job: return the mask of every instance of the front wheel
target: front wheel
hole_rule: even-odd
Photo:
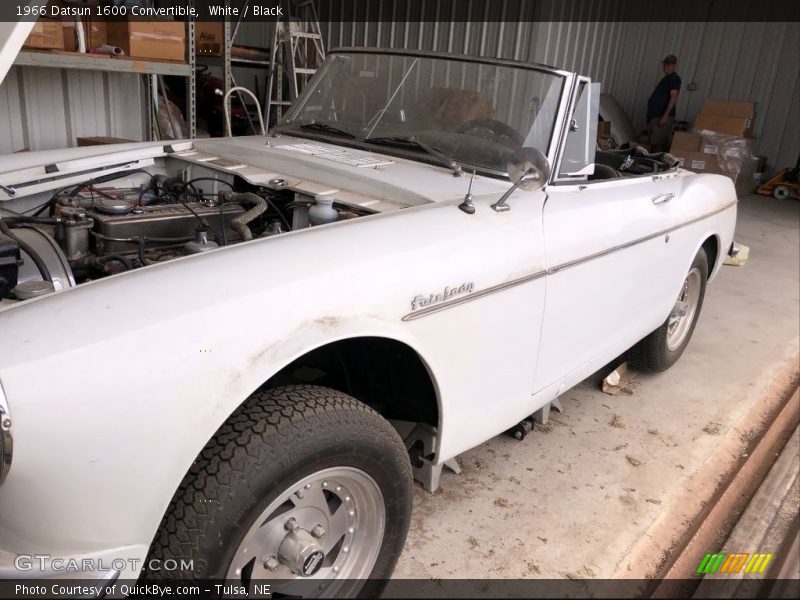
[[[410,520],[412,481],[409,458],[403,442],[391,425],[373,410],[343,393],[317,386],[288,386],[255,393],[220,429],[195,462],[174,497],[151,548],[150,558],[192,561],[193,571],[166,575],[225,580],[248,587],[257,583],[269,583],[272,596],[327,597],[375,596],[391,574],[404,545]]]
[[[628,359],[634,367],[646,372],[659,372],[668,369],[680,358],[691,338],[701,310],[705,293],[709,267],[705,251],[701,248],[695,257],[673,308],[666,321],[657,329],[641,341],[629,351]]]

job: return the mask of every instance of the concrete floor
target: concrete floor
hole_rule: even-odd
[[[800,318],[800,202],[750,196],[740,200],[736,241],[750,247],[750,258],[745,267],[724,266],[708,293],[693,339],[681,360],[669,371],[656,375],[637,374],[632,395],[609,396],[599,391],[600,373],[561,396],[565,411],[520,442],[502,435],[460,456],[463,474],[444,473],[439,493],[431,495],[417,486],[411,530],[395,578],[643,578],[653,574],[711,497],[726,471],[738,460],[784,392],[797,380]]]

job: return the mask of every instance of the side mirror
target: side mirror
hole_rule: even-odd
[[[506,202],[512,193],[519,187],[525,190],[532,191],[540,189],[545,185],[550,175],[550,168],[547,158],[540,150],[533,148],[521,148],[516,150],[507,165],[507,172],[513,184],[491,208],[498,212],[504,212],[510,210],[510,206]]]

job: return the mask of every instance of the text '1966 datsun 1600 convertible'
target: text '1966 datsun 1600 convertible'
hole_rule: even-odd
[[[392,573],[408,531],[414,477],[433,490],[442,464],[551,405],[563,393],[620,354],[645,371],[666,370],[682,355],[697,322],[706,288],[732,247],[737,198],[727,177],[684,172],[671,157],[634,150],[598,151],[595,145],[600,84],[570,72],[529,63],[407,51],[344,48],[331,53],[298,100],[268,135],[94,147],[18,154],[0,159],[0,403],[3,424],[0,496],[0,559],[4,575],[60,576],[56,567],[18,559],[40,553],[83,562],[82,578],[133,580],[154,574],[151,564],[186,564],[187,568],[159,576],[224,579],[245,586],[269,579],[273,594],[292,594],[311,582],[308,594],[369,594]]]

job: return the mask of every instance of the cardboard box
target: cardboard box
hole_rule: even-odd
[[[75,21],[70,22],[62,21],[63,45],[63,49],[67,51],[75,51],[78,49],[76,29]]]
[[[39,19],[34,25],[32,30],[28,37],[23,44],[23,48],[37,49],[64,50],[64,34],[61,22],[57,20],[49,19]]]
[[[705,173],[724,174],[715,156],[696,151],[680,151],[674,150],[670,153],[677,158],[681,167],[688,170],[698,173]]]
[[[695,129],[706,129],[725,134],[741,137],[747,137],[751,136],[752,119],[748,117],[737,117],[721,116],[702,113],[696,117],[693,125]]]
[[[108,44],[122,48],[126,55],[136,58],[159,60],[185,61],[185,24],[181,21],[133,21],[117,22],[110,21],[106,23]]]
[[[757,157],[743,160],[739,174],[734,180],[735,189],[738,197],[754,193],[758,185],[757,174],[759,161]]]
[[[720,138],[722,145],[722,152],[729,154],[732,152],[749,154],[755,156],[758,139],[749,137],[731,138]],[[716,144],[714,139],[703,138],[699,150],[707,154],[716,155],[720,153],[720,147]]]
[[[84,29],[86,37],[86,42],[87,50],[93,50],[101,46],[108,44],[107,22],[102,20],[89,19],[89,20],[84,21]]]
[[[674,156],[675,151],[680,151],[697,152],[701,151],[703,140],[698,134],[692,132],[682,131],[678,131],[673,134],[673,137],[671,147],[671,152]]]
[[[196,51],[198,54],[213,55],[221,55],[223,50],[223,38],[224,36],[223,23],[219,22],[205,22],[197,21],[195,25],[195,37]]]
[[[614,145],[611,135],[611,121],[599,121],[598,124],[596,139],[597,147],[603,150],[612,149]]]
[[[714,99],[706,99],[700,114],[749,119],[752,121],[755,117],[755,105],[751,102]]]

